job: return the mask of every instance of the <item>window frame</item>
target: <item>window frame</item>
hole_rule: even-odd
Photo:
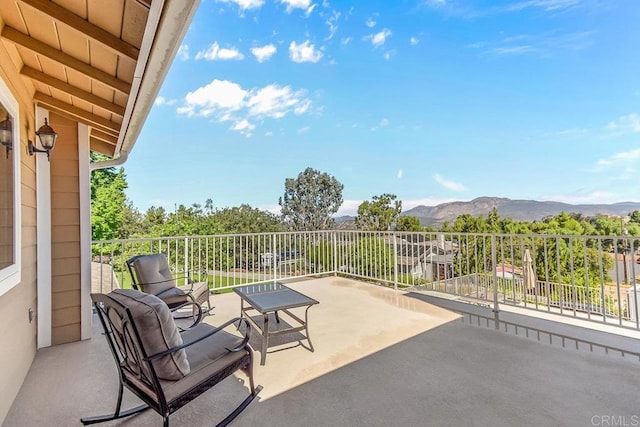
[[[0,76],[0,101],[11,116],[12,120],[12,136],[13,146],[9,153],[13,159],[13,197],[14,201],[13,218],[13,240],[14,244],[13,251],[14,255],[12,264],[4,268],[0,269],[0,296],[4,294],[21,282],[21,253],[22,249],[21,232],[21,191],[20,156],[21,152],[19,104],[7,85]]]

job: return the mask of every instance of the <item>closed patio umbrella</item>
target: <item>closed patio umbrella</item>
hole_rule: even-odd
[[[526,248],[524,253],[523,260],[523,276],[524,286],[527,291],[534,290],[536,285],[536,279],[533,265],[533,261],[530,252],[529,248]]]

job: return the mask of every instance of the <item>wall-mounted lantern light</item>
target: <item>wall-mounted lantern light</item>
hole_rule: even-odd
[[[12,130],[11,121],[7,113],[6,119],[0,122],[0,143],[5,147],[6,153],[6,157],[9,158],[9,152],[12,148]]]
[[[36,134],[40,140],[43,149],[39,149],[31,142],[33,141],[28,141],[28,149],[29,155],[33,156],[36,153],[46,153],[49,160],[50,158],[50,151],[54,148],[55,144],[58,134],[49,126],[46,117],[45,120],[45,124],[39,128]]]

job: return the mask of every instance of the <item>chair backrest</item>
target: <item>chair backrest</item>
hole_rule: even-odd
[[[170,288],[176,287],[176,283],[171,273],[166,255],[164,254],[151,254],[145,255],[135,256],[126,261],[128,267],[132,278],[133,284],[135,288],[144,292],[156,295]]]
[[[143,394],[142,398],[149,403],[149,398],[153,403],[164,402],[164,395],[159,380],[178,380],[191,373],[185,350],[179,350],[151,362],[145,359],[152,355],[183,344],[182,339],[167,305],[156,296],[131,289],[119,289],[107,294],[90,294],[94,303],[122,380],[126,384],[136,390],[138,395]]]

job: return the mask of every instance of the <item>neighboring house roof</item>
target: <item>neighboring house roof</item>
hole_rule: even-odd
[[[522,267],[513,266],[508,264],[504,264],[496,267],[496,275],[499,277],[523,276],[523,271]]]
[[[439,263],[446,263],[451,264],[454,260],[454,252],[450,250],[446,251],[437,245],[436,241],[427,241],[424,243],[413,244],[407,243],[398,246],[398,265],[415,265],[420,262]],[[433,243],[432,245],[428,243]]]
[[[105,5],[96,1],[76,0],[54,1],[44,0],[3,0],[0,10],[0,36],[14,65],[32,90],[34,102],[53,112],[87,125],[91,128],[90,139],[91,149],[113,157],[126,156],[135,143],[158,91],[200,1],[170,0],[123,0]]]

